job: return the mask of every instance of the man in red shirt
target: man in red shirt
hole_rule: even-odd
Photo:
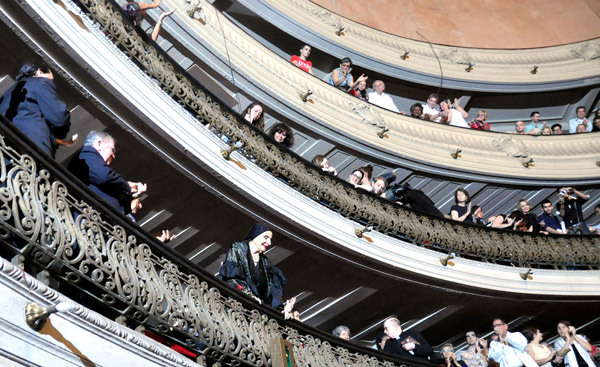
[[[300,50],[300,56],[292,55],[290,62],[305,71],[309,73],[314,75],[312,71],[312,62],[307,60],[310,55],[311,51],[311,47],[308,45],[304,45]]]

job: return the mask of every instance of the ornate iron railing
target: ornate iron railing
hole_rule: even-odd
[[[401,362],[384,361],[383,355],[374,356],[372,350],[360,347],[348,349],[351,344],[336,340],[332,336],[298,323],[286,324],[281,315],[273,310],[259,305],[165,247],[113,208],[99,200],[93,192],[79,183],[56,162],[48,159],[0,114],[0,253],[3,257],[12,258],[30,272],[49,273],[51,279],[59,280],[57,287],[75,300],[109,317],[126,316],[128,327],[142,326],[203,356],[208,364],[217,362],[229,365],[270,366],[270,343],[272,339],[283,338],[291,342],[297,366],[384,366],[405,365]]]
[[[79,0],[85,12],[112,41],[146,73],[156,79],[168,94],[196,116],[202,124],[211,124],[219,133],[229,135],[231,143],[241,142],[244,153],[260,166],[274,175],[286,180],[290,186],[346,217],[351,218],[363,224],[372,224],[381,232],[404,240],[414,244],[443,252],[453,252],[461,256],[488,262],[529,267],[583,269],[600,268],[600,236],[569,236],[528,234],[478,227],[432,217],[418,213],[357,190],[345,182],[322,172],[294,153],[276,144],[263,133],[241,120],[234,111],[220,104],[219,100],[197,83],[159,48],[145,37],[141,36],[124,17],[118,5],[111,0]]]

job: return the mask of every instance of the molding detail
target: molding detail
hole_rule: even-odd
[[[571,52],[574,56],[578,58],[582,58],[587,61],[596,59],[600,57],[600,42],[593,43],[587,43],[575,49],[571,50]]]
[[[78,320],[74,320],[74,322],[89,324],[99,331],[109,334],[125,343],[131,343],[142,349],[147,353],[153,355],[162,360],[166,360],[177,366],[196,367],[201,366],[178,354],[173,352],[167,347],[158,347],[157,343],[149,342],[147,338],[138,333],[107,318],[75,302],[26,273],[20,268],[15,266],[5,259],[0,256],[0,282],[7,283],[12,283],[10,287],[15,287],[15,283],[27,293],[28,297],[35,298],[49,304],[57,304],[63,302],[68,303],[74,307],[68,313],[75,316]]]
[[[515,141],[509,136],[504,136],[493,141],[497,144],[498,149],[503,152],[508,153],[506,154],[515,158],[527,158],[529,155],[527,147],[523,142],[519,142]]]

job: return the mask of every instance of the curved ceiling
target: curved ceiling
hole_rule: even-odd
[[[597,37],[600,33],[600,2],[593,0],[533,0],[529,1],[513,0],[466,0],[450,3],[439,0],[371,0],[366,2],[337,0],[311,0],[315,3],[335,13],[362,24],[396,35],[416,40],[424,41],[418,32],[425,36],[432,43],[464,47],[508,49],[546,47],[582,41]]]

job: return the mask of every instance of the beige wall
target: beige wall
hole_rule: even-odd
[[[416,33],[418,31],[433,43],[457,46],[485,48],[520,48],[543,47],[582,41],[600,36],[600,0],[462,0],[458,1],[424,0],[371,0],[359,1],[337,0],[312,0],[313,2],[338,14],[365,25],[396,35],[422,41],[424,39]]]

